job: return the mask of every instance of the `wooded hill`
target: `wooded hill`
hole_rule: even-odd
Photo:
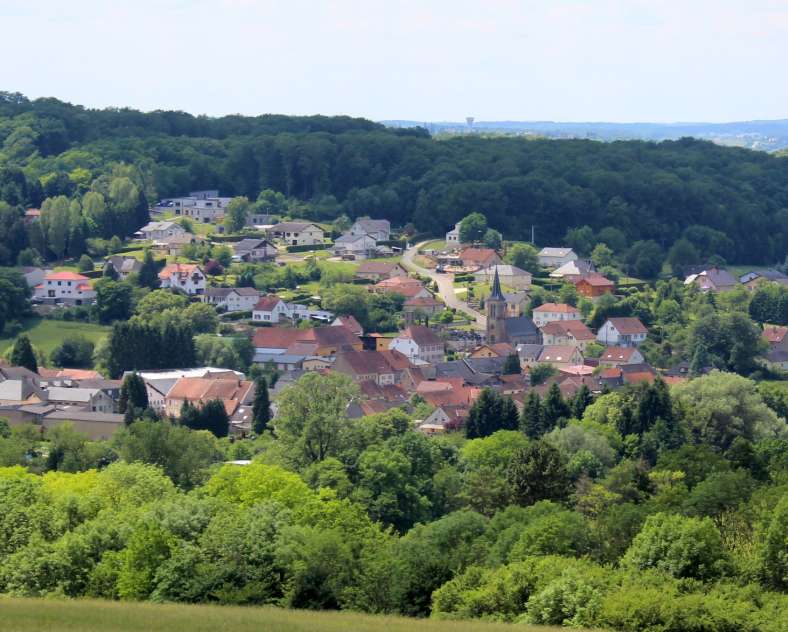
[[[610,225],[624,231],[628,246],[639,240],[653,240],[664,250],[686,235],[704,255],[722,255],[729,262],[773,264],[788,253],[788,160],[768,154],[688,139],[658,143],[631,141],[609,143],[581,140],[537,140],[461,137],[439,142],[420,129],[393,130],[366,120],[346,117],[230,116],[215,118],[163,111],[144,113],[129,109],[92,110],[51,99],[28,100],[20,94],[0,93],[0,199],[14,205],[39,206],[45,197],[80,195],[118,162],[133,163],[144,175],[147,198],[180,195],[192,189],[219,188],[223,195],[245,195],[254,199],[262,189],[272,189],[307,202],[314,219],[330,220],[339,215],[385,217],[397,224],[412,222],[419,231],[442,233],[472,210],[485,213],[491,225],[512,239],[528,237],[534,224],[539,244],[559,244],[569,229],[587,225],[597,232]]]

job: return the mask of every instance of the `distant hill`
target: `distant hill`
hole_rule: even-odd
[[[395,128],[424,127],[434,134],[485,134],[532,135],[550,138],[585,138],[605,141],[624,140],[649,140],[653,141],[674,140],[684,137],[693,137],[727,145],[744,147],[766,151],[775,151],[788,148],[788,119],[718,123],[689,122],[669,123],[554,122],[550,121],[475,121],[471,127],[464,122],[421,122],[405,120],[392,120],[380,121],[386,126]]]

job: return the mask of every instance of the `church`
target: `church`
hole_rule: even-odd
[[[496,269],[493,279],[491,291],[485,302],[486,318],[486,344],[493,344],[505,342],[512,344],[542,344],[542,336],[532,319],[526,316],[512,317],[507,317],[507,308],[506,299],[501,289],[499,275]]]

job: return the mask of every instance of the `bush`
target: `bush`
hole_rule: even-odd
[[[89,368],[93,366],[93,359],[94,343],[82,336],[77,335],[64,339],[62,343],[53,350],[50,357],[52,364],[58,367],[83,368]]]

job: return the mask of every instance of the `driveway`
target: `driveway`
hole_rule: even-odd
[[[460,300],[454,292],[453,279],[453,274],[447,273],[438,273],[433,270],[422,267],[415,263],[414,259],[421,247],[428,242],[424,240],[403,252],[402,263],[405,268],[422,276],[427,277],[436,282],[438,289],[438,294],[447,306],[463,313],[475,321],[477,329],[486,329],[486,316],[480,312],[470,307],[467,302]]]

